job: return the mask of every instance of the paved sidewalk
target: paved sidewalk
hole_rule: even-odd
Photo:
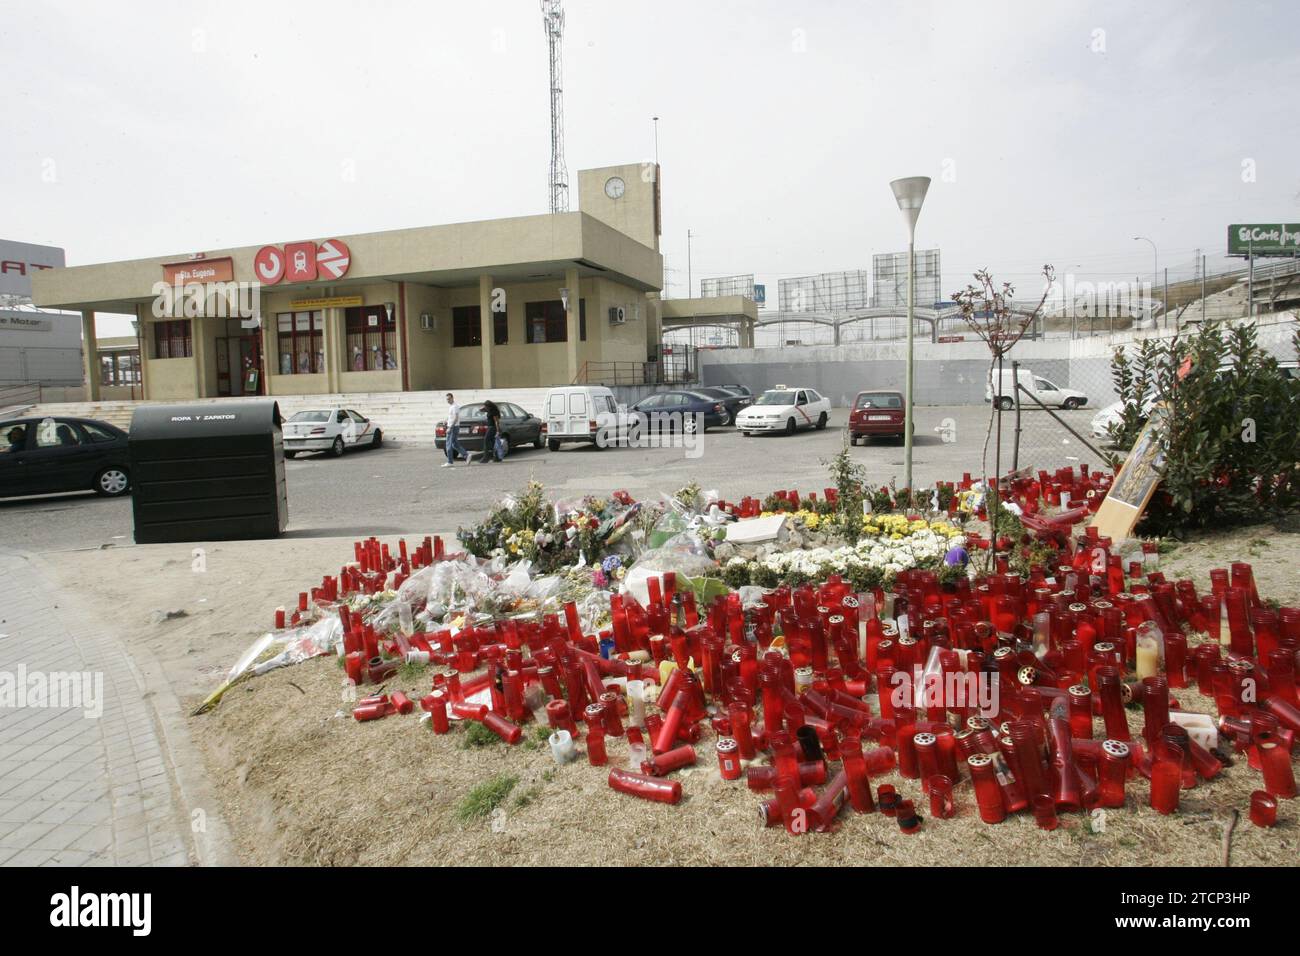
[[[203,862],[180,796],[180,784],[160,732],[157,711],[145,681],[124,646],[111,634],[111,621],[101,624],[79,606],[76,597],[51,590],[37,563],[27,556],[0,549],[0,580],[4,597],[0,609],[0,693],[24,672],[29,678],[61,672],[102,674],[101,716],[88,716],[82,708],[13,705],[0,698],[0,865],[186,865]]]

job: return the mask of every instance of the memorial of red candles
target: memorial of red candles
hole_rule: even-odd
[[[337,613],[346,675],[378,691],[355,702],[357,722],[422,712],[435,735],[449,732],[453,721],[478,721],[512,745],[530,720],[568,732],[619,795],[672,805],[690,796],[690,784],[671,777],[690,767],[754,792],[762,824],[797,834],[831,830],[849,814],[884,812],[910,835],[931,819],[970,816],[994,826],[1019,813],[1046,831],[1097,807],[1177,814],[1182,793],[1232,767],[1258,783],[1246,812],[1258,826],[1273,826],[1279,802],[1297,796],[1293,757],[1300,726],[1297,657],[1300,647],[1300,608],[1273,608],[1260,598],[1248,563],[1214,570],[1205,593],[1191,580],[1166,581],[1152,551],[1126,569],[1111,542],[1083,523],[1103,499],[1111,477],[1083,469],[1012,480],[1007,495],[1020,504],[1028,535],[1055,547],[1055,557],[1022,576],[1009,569],[1018,542],[967,536],[968,547],[995,550],[992,572],[941,584],[935,570],[904,569],[886,590],[857,592],[842,578],[769,590],[747,607],[735,591],[703,603],[670,572],[650,579],[645,606],[629,592],[610,596],[610,625],[602,634],[585,633],[572,602],[551,613],[424,632],[377,632],[372,611],[350,612],[348,599],[396,588],[419,568],[454,558],[436,537],[394,552],[373,538],[354,543],[354,561],[300,596],[289,624]],[[379,693],[403,659],[432,665],[432,685],[416,707],[402,692]],[[1215,702],[1215,717],[1185,711],[1178,697],[1192,687]],[[719,505],[740,518],[759,514],[759,498]],[[775,496],[796,508],[817,497],[781,490]],[[897,771],[901,790],[872,780]],[[1129,710],[1140,714],[1140,731],[1130,731]],[[1191,647],[1184,631],[1209,635]],[[952,490],[971,487],[969,474]]]

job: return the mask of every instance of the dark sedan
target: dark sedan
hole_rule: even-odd
[[[754,393],[746,386],[738,384],[721,384],[714,386],[710,386],[710,388],[716,388],[741,397],[748,398],[753,401],[754,397]]]
[[[501,413],[500,422],[501,434],[505,441],[507,452],[530,444],[539,449],[545,446],[541,420],[513,403],[496,402]],[[469,452],[482,452],[487,431],[487,418],[482,402],[462,406],[460,410],[457,437],[458,445]],[[435,432],[435,444],[438,449],[444,449],[446,442],[446,423],[439,423]]]
[[[739,394],[722,387],[704,387],[694,390],[698,394],[713,398],[723,405],[726,414],[724,420],[719,423],[724,426],[733,423],[738,413],[753,403],[752,397]]]
[[[35,418],[27,417],[0,421],[0,498],[93,490],[102,495],[115,496],[125,494],[130,488],[130,462],[126,432],[105,422],[86,419],[57,417]]]
[[[695,391],[671,391],[651,395],[633,405],[630,411],[638,416],[642,432],[677,431],[692,433],[698,430],[705,431],[710,427],[728,424],[733,419],[720,399]]]

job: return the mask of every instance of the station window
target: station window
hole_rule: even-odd
[[[453,347],[475,347],[481,345],[481,306],[455,306],[452,311],[453,321]],[[508,317],[505,311],[493,313],[494,345],[505,345],[508,341]]]
[[[124,351],[122,352],[100,352],[99,357],[101,374],[100,379],[102,386],[127,386],[140,384],[138,356],[135,351]]]
[[[187,319],[158,322],[153,324],[154,336],[154,359],[160,359],[192,357],[191,321]]]
[[[526,339],[529,344],[540,344],[567,341],[567,317],[562,300],[544,301],[526,303]],[[586,341],[585,299],[579,299],[579,340]]]
[[[277,325],[279,365],[279,375],[324,373],[323,313],[319,311],[277,314]]]
[[[395,316],[390,316],[384,305],[348,308],[345,313],[346,335],[346,354],[343,368],[348,371],[389,370],[398,369],[396,323]]]

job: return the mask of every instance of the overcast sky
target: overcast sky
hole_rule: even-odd
[[[664,251],[672,295],[687,292],[686,229],[694,231],[692,278],[754,272],[774,303],[779,278],[870,266],[872,254],[905,247],[905,232],[887,183],[900,175],[929,175],[935,179],[918,226],[918,246],[941,248],[946,291],[982,265],[1029,290],[1042,262],[1087,279],[1151,276],[1151,236],[1172,276],[1189,276],[1197,249],[1221,257],[1228,222],[1300,222],[1299,8],[1293,3],[711,2],[568,0],[564,52],[567,161],[573,183],[578,169],[653,158],[653,115],[659,115],[659,155],[664,171]],[[477,2],[174,2],[53,3],[7,6],[0,28],[6,79],[6,147],[0,154],[4,238],[64,246],[69,265],[392,228],[546,212],[549,150],[547,48],[536,0]]]

